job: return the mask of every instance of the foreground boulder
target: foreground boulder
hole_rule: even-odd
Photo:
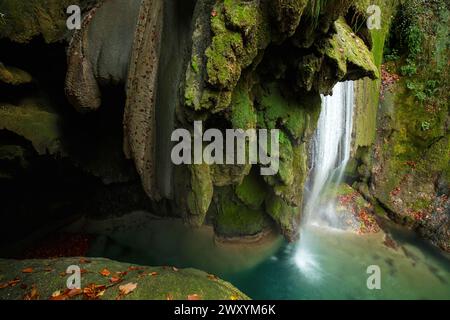
[[[215,276],[195,269],[178,269],[174,267],[153,267],[132,265],[102,258],[60,258],[45,260],[12,260],[0,259],[0,299],[24,300],[42,300],[95,299],[112,300],[116,299],[153,300],[248,300],[249,298],[229,283],[219,279]],[[81,271],[81,289],[68,290],[66,284],[67,280],[71,275],[66,273],[68,266],[79,266]]]

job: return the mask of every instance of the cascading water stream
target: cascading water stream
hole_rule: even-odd
[[[308,186],[310,192],[305,205],[305,223],[312,223],[319,224],[325,220],[333,226],[334,218],[332,201],[323,201],[320,196],[330,187],[338,185],[342,179],[344,171],[350,157],[353,121],[354,91],[353,82],[349,81],[339,83],[334,87],[332,96],[322,96],[322,108],[317,128],[313,139],[313,143],[311,147],[312,165]]]
[[[304,274],[310,279],[320,278],[320,265],[312,249],[314,238],[308,231],[308,226],[330,227],[335,229],[336,225],[335,203],[333,194],[327,193],[327,199],[323,199],[324,192],[339,184],[343,177],[344,171],[350,157],[353,122],[354,92],[353,81],[337,83],[331,96],[322,96],[322,107],[317,129],[314,135],[311,147],[311,171],[307,187],[308,194],[304,208],[304,216],[300,232],[300,240],[294,258],[297,265]]]

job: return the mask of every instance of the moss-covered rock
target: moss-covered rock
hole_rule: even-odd
[[[0,4],[0,13],[5,14],[0,20],[0,38],[8,38],[16,42],[22,43],[26,43],[36,36],[42,35],[46,42],[49,43],[63,39],[68,32],[66,25],[66,21],[68,17],[66,10],[71,5],[80,5],[84,7],[90,2],[95,2],[88,0],[31,0],[27,1],[3,0]]]
[[[206,164],[194,165],[196,164],[190,166],[191,180],[191,190],[187,198],[190,214],[188,218],[189,223],[195,226],[199,226],[203,224],[206,214],[211,203],[212,198],[213,194],[213,185],[211,176],[210,171],[210,166]]]
[[[305,94],[301,99],[295,96],[290,93],[281,91],[280,87],[275,83],[270,83],[262,89],[261,94],[257,99],[259,112],[260,127],[271,129],[279,128],[281,126],[286,130],[287,134],[297,142],[312,134],[316,125],[320,111],[320,99],[318,95],[310,94]]]
[[[158,267],[140,266],[99,258],[61,258],[48,260],[10,260],[0,259],[0,300],[21,300],[25,299],[38,300],[62,299],[73,300],[90,299],[113,300],[188,300],[190,296],[200,300],[249,300],[247,296],[228,283],[204,272],[194,269],[179,269],[172,267]],[[72,291],[68,296],[66,281],[70,275],[66,273],[67,268],[74,265],[81,267],[81,291]],[[120,287],[129,284],[137,285],[127,295],[120,291]]]
[[[360,78],[367,77],[374,79],[379,78],[379,72],[374,62],[372,53],[368,49],[363,40],[358,37],[347,24],[344,18],[340,17],[334,24],[335,34],[318,46],[319,52],[332,61],[333,67],[330,69],[324,69],[325,73],[321,75],[320,83],[317,86],[320,92],[331,92],[332,88],[337,81],[348,80],[356,80]],[[332,78],[337,75],[338,80],[334,83],[325,80],[334,79]]]
[[[266,211],[277,224],[280,228],[283,235],[290,241],[296,241],[298,236],[298,229],[301,217],[302,212],[300,207],[291,206],[285,201],[282,198],[272,194],[266,197],[265,205]]]
[[[214,228],[216,234],[220,237],[226,238],[243,237],[249,237],[256,236],[266,230],[270,225],[270,220],[261,207],[255,209],[245,205],[235,195],[232,188],[226,187],[217,190],[217,199],[215,203]]]
[[[32,76],[27,72],[18,68],[3,65],[0,61],[0,82],[13,85],[18,85],[30,83],[32,80]]]
[[[24,101],[21,105],[17,106],[8,104],[0,104],[0,130],[7,130],[15,133],[23,137],[31,142],[34,148],[39,155],[52,154],[64,154],[61,127],[61,116],[47,108],[42,106],[40,102],[32,100],[33,101]]]
[[[294,34],[298,27],[302,16],[305,9],[309,1],[307,0],[296,0],[292,1],[288,0],[276,0],[272,2],[273,10],[272,14],[274,15],[277,27],[280,34],[278,36],[282,39],[290,37]]]
[[[257,173],[253,171],[243,179],[242,183],[235,187],[235,191],[236,195],[244,204],[253,209],[257,209],[261,207],[267,194],[267,187],[264,182],[264,181]]]

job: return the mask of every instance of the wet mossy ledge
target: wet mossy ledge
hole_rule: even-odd
[[[0,299],[5,300],[159,300],[250,300],[247,296],[231,285],[215,276],[195,269],[178,269],[174,267],[154,267],[134,265],[101,258],[62,258],[46,260],[10,260],[0,259]],[[67,289],[67,282],[72,273],[66,273],[69,266],[79,266],[81,273],[81,289]]]

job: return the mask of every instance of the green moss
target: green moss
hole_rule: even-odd
[[[103,295],[98,298],[104,300],[114,300],[118,299],[125,300],[166,300],[170,298],[176,300],[188,300],[188,296],[196,294],[202,300],[232,300],[241,299],[245,300],[250,299],[229,283],[196,269],[177,269],[170,267],[161,267],[139,266],[101,258],[87,258],[88,263],[80,264],[80,258],[59,258],[47,260],[10,260],[0,259],[0,283],[5,283],[20,276],[20,283],[16,286],[10,286],[0,290],[0,299],[20,300],[35,287],[40,300],[49,300],[56,291],[64,292],[66,288],[66,282],[69,276],[65,274],[67,267],[73,265],[79,265],[84,271],[81,275],[81,287],[86,288],[89,284],[103,285],[107,287]],[[119,286],[129,283],[137,283],[136,289],[127,295],[121,297]],[[113,276],[118,277],[117,272],[123,272],[122,281],[112,284],[109,279]],[[111,272],[111,276],[106,277],[99,274],[104,268]],[[25,274],[20,271],[26,268],[32,268],[34,272]],[[74,300],[81,300],[84,295],[79,295],[72,298]]]
[[[248,164],[239,165],[215,164],[211,165],[211,175],[213,180],[213,184],[220,187],[225,186],[233,185],[237,185],[241,183],[245,176],[249,174],[252,167],[252,165],[247,163]]]
[[[0,12],[5,15],[3,23],[0,23],[0,38],[7,37],[14,41],[21,43],[26,43],[38,35],[42,35],[47,43],[58,41],[63,38],[67,31],[66,22],[67,17],[66,10],[69,5],[78,5],[82,1],[76,0],[30,0],[26,1],[8,0],[2,0],[0,3]]]
[[[235,187],[235,192],[237,196],[244,204],[253,209],[257,209],[260,208],[267,194],[267,190],[263,180],[261,178],[255,171],[253,171],[243,179],[242,183]]]
[[[294,159],[293,150],[290,140],[285,135],[283,132],[280,132],[279,140],[280,146],[280,166],[278,174],[281,180],[284,184],[288,186],[292,184],[294,180],[293,163]]]
[[[203,94],[201,98],[200,105],[200,109],[205,109],[210,110],[215,113],[223,110],[229,107],[231,103],[232,99],[232,91],[216,91],[208,88],[203,90]]]
[[[233,97],[231,105],[231,121],[233,128],[246,130],[247,129],[256,128],[256,113],[253,106],[253,102],[249,95],[249,90],[243,81],[236,87],[236,88],[233,94]]]
[[[279,125],[283,126],[294,139],[298,140],[304,137],[308,130],[307,129],[315,126],[320,112],[320,99],[318,95],[305,95],[301,100],[288,94],[284,95],[280,90],[277,84],[273,83],[265,87],[259,99],[259,109],[264,113],[259,119],[263,118],[264,122],[259,124],[261,127],[269,129],[279,128]]]
[[[301,213],[301,209],[297,207],[289,206],[282,198],[272,195],[266,198],[266,211],[279,226],[283,234],[291,241],[296,240],[296,237],[298,229],[298,224],[300,220]]]
[[[5,66],[0,62],[0,82],[2,82],[13,85],[18,85],[30,83],[32,80],[32,76],[25,71],[14,67],[9,67]]]
[[[199,68],[199,57],[196,55],[195,54],[192,58],[191,65],[192,68],[195,73],[199,73],[200,69]]]
[[[287,37],[291,37],[296,31],[301,19],[303,13],[308,3],[308,0],[295,0],[293,1],[274,1],[272,2],[274,13],[275,14],[280,34],[279,36],[283,39]]]
[[[379,77],[379,72],[374,62],[373,55],[368,49],[362,40],[354,34],[352,30],[347,24],[343,18],[339,18],[334,24],[334,26],[336,33],[317,49],[336,64],[338,81],[345,78],[351,80],[355,79],[352,73],[358,73],[357,79],[366,76],[375,79]],[[354,70],[349,70],[349,66],[351,66]]]
[[[218,194],[217,212],[214,221],[215,232],[222,236],[231,237],[256,235],[268,227],[269,221],[263,210],[259,209],[252,209],[241,203],[238,199],[233,196],[233,190],[229,188],[223,188],[218,190]]]
[[[205,54],[208,59],[207,67],[208,79],[209,83],[221,89],[228,89],[234,87],[239,79],[242,69],[239,61],[239,57],[236,56],[235,51],[242,50],[243,42],[241,34],[237,32],[227,32],[214,36],[211,45],[206,51]],[[218,19],[216,16],[212,19]]]
[[[212,179],[210,173],[210,169],[209,165],[205,164],[199,165],[189,165],[191,176],[191,190],[188,195],[188,207],[191,215],[188,217],[189,221],[192,225],[199,226],[203,224],[205,217],[211,203],[212,198],[213,194],[213,188]]]
[[[64,153],[62,143],[62,134],[60,130],[61,118],[56,114],[51,112],[37,104],[35,101],[29,101],[20,106],[9,105],[7,104],[0,105],[0,130],[5,129],[13,132],[23,137],[31,142],[37,153],[41,155],[48,154]]]
[[[211,29],[213,33],[211,44],[206,50],[207,64],[206,68],[208,77],[208,83],[219,89],[232,90],[236,85],[240,77],[242,71],[251,64],[256,57],[259,49],[263,49],[268,45],[267,22],[261,9],[256,2],[245,2],[233,0],[228,0],[221,3],[217,3],[212,11],[216,14],[211,15]]]
[[[243,30],[256,26],[258,19],[258,8],[255,2],[246,3],[242,1],[238,0],[224,0],[224,11],[228,22],[230,23],[231,27]]]
[[[283,164],[283,159],[280,163],[280,177],[282,176],[291,175],[290,179],[285,178],[284,183],[274,184],[273,189],[276,195],[280,197],[290,205],[296,207],[301,207],[303,199],[304,186],[308,174],[307,169],[307,161],[308,153],[306,150],[306,144],[303,143],[292,148],[292,158],[291,165],[285,173],[281,175]]]

